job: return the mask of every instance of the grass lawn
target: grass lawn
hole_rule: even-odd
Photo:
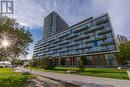
[[[122,69],[120,70],[116,68],[84,68],[86,69],[82,72],[78,72],[78,69],[79,68],[65,67],[57,67],[53,70],[46,70],[39,68],[32,68],[33,70],[37,70],[49,72],[65,73],[66,73],[67,70],[76,70],[77,72],[72,74],[76,74],[88,76],[103,77],[108,78],[123,79],[128,79],[127,70],[128,69]]]
[[[0,68],[0,87],[23,87],[24,83],[30,78],[34,78],[34,76],[30,75],[25,75],[21,73],[17,73],[12,70],[14,69],[8,68]]]

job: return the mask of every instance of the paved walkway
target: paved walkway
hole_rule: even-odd
[[[67,74],[63,74],[57,73],[47,72],[32,70],[31,73],[34,74],[46,77],[53,79],[62,81],[75,84],[78,85],[82,85],[82,87],[130,87],[130,80],[120,80],[116,79],[104,78],[97,77],[85,76],[77,75]],[[30,72],[30,69],[20,68],[22,67],[17,67],[16,69],[24,71],[26,71]]]
[[[24,84],[24,87],[80,87],[78,86],[72,85],[70,84],[62,83],[58,81],[52,80],[44,77],[38,76],[36,77],[38,78],[30,79]]]

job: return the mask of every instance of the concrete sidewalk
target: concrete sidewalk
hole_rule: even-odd
[[[82,87],[130,87],[130,80],[120,80],[116,79],[104,78],[97,77],[85,76],[80,75],[66,74],[57,73],[47,72],[32,70],[31,73],[34,74],[46,77],[57,80],[70,83],[78,85],[82,85]],[[17,67],[16,69],[18,70],[30,72],[30,69],[20,68],[22,67]]]

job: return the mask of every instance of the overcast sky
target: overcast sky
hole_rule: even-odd
[[[41,39],[44,19],[44,17],[48,15],[51,11],[55,10],[70,26],[83,20],[91,16],[99,16],[108,12],[110,14],[111,20],[115,33],[116,34],[120,34],[125,35],[130,39],[130,0],[15,0],[15,13],[12,15],[8,15],[17,19],[18,22],[22,25],[30,27],[30,31],[32,32],[34,40],[34,42],[30,47],[30,53],[28,57],[29,58],[30,58],[33,52],[33,45],[37,40]]]

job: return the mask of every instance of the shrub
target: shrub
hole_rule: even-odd
[[[48,57],[49,58],[43,58],[42,60],[41,67],[48,70],[51,70],[55,68],[55,64],[53,59]]]
[[[79,71],[82,71],[80,72],[84,71],[85,67],[82,65],[79,66]]]

